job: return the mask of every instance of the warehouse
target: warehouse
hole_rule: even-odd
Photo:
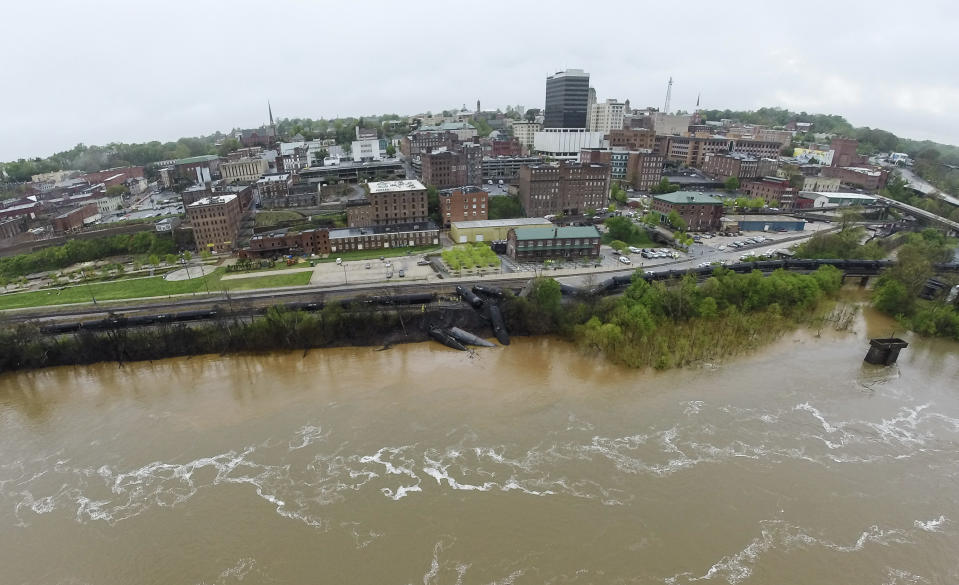
[[[736,215],[726,216],[722,218],[722,223],[724,231],[737,231],[750,232],[760,231],[769,232],[776,231],[780,232],[785,231],[803,231],[806,222],[804,220],[782,215]]]
[[[511,219],[483,220],[452,222],[450,232],[450,236],[454,243],[483,242],[499,241],[506,240],[509,229],[524,227],[552,227],[552,223],[544,218],[515,218]]]

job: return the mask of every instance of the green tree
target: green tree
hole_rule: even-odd
[[[490,197],[488,205],[489,213],[489,219],[505,219],[525,217],[521,204],[518,197],[513,195],[500,196]]]
[[[392,158],[396,156],[396,149],[393,143],[389,142],[387,145],[386,149],[386,153],[388,157]]]
[[[183,258],[188,262],[192,260],[192,253],[189,251],[184,251],[183,254]]]
[[[160,262],[160,257],[156,254],[151,254],[148,259],[150,264],[154,267],[158,267]]]
[[[200,255],[203,261],[208,261],[212,256],[211,252],[207,249],[204,249],[200,251]]]
[[[610,242],[610,246],[615,250],[622,252],[627,249],[628,246],[627,243],[620,240],[614,240]]]
[[[222,157],[228,156],[228,154],[237,150],[242,146],[239,140],[233,137],[231,137],[224,140],[217,148],[217,154]]]
[[[669,182],[668,178],[663,177],[660,182],[652,187],[650,191],[651,194],[665,194],[675,192],[679,190],[680,186]]]
[[[176,264],[177,260],[177,256],[176,255],[171,253],[172,254],[166,254],[164,259],[166,263],[166,264],[171,266]]]
[[[666,218],[668,223],[674,228],[681,231],[685,231],[687,227],[687,223],[680,215],[675,209],[669,212]]]
[[[735,193],[740,187],[740,180],[736,177],[728,177],[724,183],[725,188],[727,192],[731,193]]]
[[[127,186],[120,184],[115,184],[117,185],[112,185],[106,188],[105,193],[108,197],[124,196],[130,192]]]

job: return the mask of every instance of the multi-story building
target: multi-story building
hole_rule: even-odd
[[[876,167],[822,167],[822,176],[829,178],[838,178],[841,184],[848,187],[859,188],[871,191],[877,191],[885,186],[888,179],[889,171]]]
[[[684,136],[688,134],[688,129],[692,119],[692,115],[680,114],[670,114],[663,112],[650,112],[649,117],[652,128],[656,134],[674,136]]]
[[[321,256],[331,253],[329,230],[325,228],[318,228],[299,231],[287,229],[281,229],[255,235],[251,238],[249,247],[241,250],[240,257],[264,257],[289,254],[305,254]]]
[[[702,168],[706,154],[725,154],[731,151],[731,141],[725,138],[719,138],[713,137],[709,138],[691,137],[669,136],[666,158],[695,168]]]
[[[243,158],[233,161],[225,161],[220,163],[220,172],[223,179],[226,183],[241,182],[247,183],[256,181],[261,177],[268,172],[269,166],[267,160],[260,158]]]
[[[632,151],[649,150],[654,150],[656,146],[656,132],[650,129],[617,129],[609,132],[606,137],[611,148],[621,148]]]
[[[352,142],[351,149],[352,155],[354,162],[367,162],[382,160],[379,140],[375,138],[375,131],[374,138],[370,139],[358,140]]]
[[[758,158],[748,154],[735,152],[727,154],[706,154],[702,170],[706,174],[724,181],[732,176],[741,180],[757,178],[776,174],[778,164],[776,160],[765,158]]]
[[[614,130],[619,130],[623,128],[623,121],[625,104],[614,99],[608,99],[604,102],[592,103],[589,108],[587,128],[592,132],[601,132],[607,134]]]
[[[488,220],[488,200],[489,194],[481,188],[474,186],[465,186],[457,188],[443,190],[439,192],[440,215],[443,227],[449,227],[452,222],[472,220]]]
[[[347,207],[348,226],[352,228],[408,223],[419,223],[428,221],[427,196],[426,187],[417,180],[369,182],[367,185],[369,192],[366,198]]]
[[[635,190],[647,192],[661,182],[665,158],[662,154],[646,150],[638,150],[630,152],[626,176],[626,180]]]
[[[286,173],[265,176],[256,181],[256,187],[260,203],[265,207],[271,208],[278,207],[290,207],[282,201],[290,196],[293,183],[293,175]]]
[[[601,148],[606,146],[605,133],[597,132],[590,132],[581,128],[546,128],[535,134],[533,152],[538,155],[547,156],[558,159],[575,160],[578,156],[580,151],[585,148]]]
[[[541,216],[549,214],[581,215],[588,209],[601,209],[608,205],[608,200],[610,177],[610,166],[603,164],[565,162],[537,165],[521,168],[519,182],[519,197],[527,216]]]
[[[473,184],[478,184],[482,179],[482,149],[479,145],[469,144],[464,144],[453,152],[445,149],[430,153],[423,153],[420,158],[422,179],[425,184],[442,189],[458,186]]]
[[[740,189],[749,197],[762,199],[771,207],[776,207],[782,209],[794,209],[796,202],[797,189],[791,186],[790,181],[786,178],[767,176],[759,180],[743,182]]]
[[[516,260],[536,260],[548,258],[556,258],[599,257],[602,238],[595,226],[577,227],[555,227],[525,227],[510,229],[507,238],[507,255]]]
[[[839,192],[841,181],[839,177],[810,176],[804,178],[804,181],[802,191],[817,192]]]
[[[505,183],[512,183],[518,178],[521,167],[531,165],[542,163],[542,157],[529,156],[511,157],[501,156],[499,157],[484,157],[482,164],[482,177],[483,181],[502,181]]]
[[[202,198],[186,206],[186,216],[192,226],[196,245],[199,250],[209,250],[217,252],[229,252],[235,248],[244,209],[241,208],[240,199],[237,195],[230,194],[226,195],[216,195]]]
[[[173,175],[178,178],[183,179],[198,184],[203,184],[220,178],[219,163],[220,165],[220,157],[216,155],[200,155],[202,156],[191,157],[174,161],[173,168]]]
[[[542,127],[539,123],[528,121],[514,121],[512,125],[513,136],[518,140],[524,149],[524,153],[530,152],[533,148],[535,134],[540,131]]]
[[[489,146],[488,152],[485,153],[485,156],[498,157],[496,156],[516,157],[521,156],[523,152],[523,146],[516,138],[508,140],[490,140],[488,144]]]
[[[735,139],[732,143],[731,151],[744,154],[750,155],[757,158],[778,158],[782,147],[779,142],[771,141],[740,139]]]
[[[457,145],[459,141],[454,133],[445,131],[420,129],[401,139],[400,151],[407,157],[415,157],[425,152],[430,152],[437,149],[443,148],[452,149]]]
[[[676,211],[686,223],[690,231],[712,231],[720,228],[723,211],[722,200],[702,193],[687,191],[680,191],[652,197],[652,210],[659,213],[663,217],[668,216],[670,212]]]
[[[52,226],[54,231],[58,233],[71,232],[80,230],[83,226],[100,220],[101,216],[97,206],[95,202],[90,202],[63,212],[52,219]]]
[[[332,253],[363,250],[398,248],[435,245],[439,245],[439,230],[436,225],[428,221],[417,223],[397,224],[355,228],[335,229],[329,231],[330,249]]]
[[[834,152],[830,166],[839,167],[850,167],[859,165],[865,162],[863,157],[860,157],[857,152],[858,146],[858,141],[854,139],[842,138],[833,138],[831,142],[830,149]]]
[[[589,89],[589,74],[580,69],[568,69],[547,77],[546,84],[544,128],[571,128],[586,129],[587,112]]]

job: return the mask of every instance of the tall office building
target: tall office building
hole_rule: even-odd
[[[589,74],[579,69],[568,69],[547,77],[544,121],[543,128],[586,128],[589,92]]]

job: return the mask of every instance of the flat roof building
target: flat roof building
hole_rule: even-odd
[[[521,260],[551,258],[598,257],[600,253],[601,239],[600,233],[594,226],[578,227],[536,227],[516,228],[509,231],[507,238],[507,253],[512,259]]]
[[[550,227],[554,225],[546,218],[512,218],[503,219],[476,221],[464,221],[452,222],[450,232],[451,239],[456,243],[501,241],[506,239],[508,234],[511,229],[522,227]]]
[[[697,192],[687,191],[679,191],[669,194],[657,195],[652,198],[652,210],[658,212],[664,219],[672,211],[676,211],[686,223],[689,230],[700,231],[719,230],[723,213],[723,203],[721,199]]]

